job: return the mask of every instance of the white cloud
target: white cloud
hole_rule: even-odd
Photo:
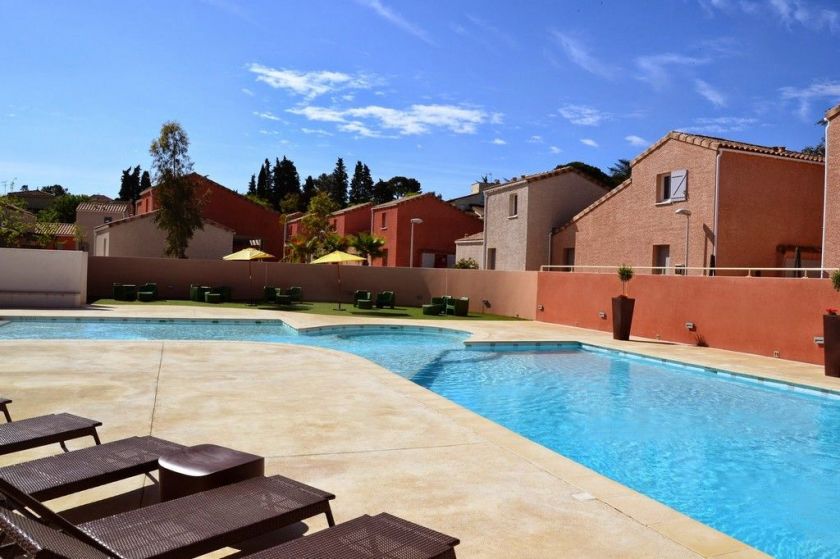
[[[254,96],[254,92],[247,88],[241,88],[241,92],[249,96]]]
[[[798,110],[799,115],[804,118],[809,118],[809,112],[813,101],[820,100],[825,100],[826,108],[840,100],[840,81],[816,81],[804,88],[790,87],[784,87],[780,89],[783,100],[796,101],[799,105]]]
[[[585,126],[597,126],[603,121],[609,120],[613,117],[610,113],[604,112],[592,107],[581,105],[569,105],[562,106],[559,110],[560,115],[573,124]]]
[[[553,30],[552,33],[554,39],[560,46],[570,61],[587,71],[598,76],[610,79],[615,77],[617,70],[616,68],[602,62],[592,55],[584,44],[569,34]]]
[[[706,117],[696,118],[693,125],[679,129],[688,132],[692,132],[710,134],[724,134],[741,131],[751,126],[758,124],[758,119],[750,117],[742,117],[725,116],[721,117]]]
[[[257,80],[277,89],[283,89],[305,97],[309,99],[331,92],[348,89],[366,89],[371,87],[371,77],[362,75],[352,76],[345,73],[333,71],[322,71],[300,72],[293,70],[277,69],[261,65],[253,62],[248,68],[250,72],[256,74]]]
[[[479,29],[479,35],[492,36],[494,43],[503,42],[510,48],[516,47],[517,43],[513,37],[498,27],[493,25],[485,20],[473,15],[467,14],[466,17],[471,23]]]
[[[333,136],[334,134],[325,130],[302,127],[300,130],[304,133],[310,135]]]
[[[558,154],[562,152],[562,149],[556,146],[551,145],[549,148],[550,153],[554,154]]]
[[[279,134],[279,132],[277,131],[263,129],[259,129],[259,133],[263,135],[268,135],[275,136]]]
[[[491,143],[495,145],[506,145],[507,143],[506,141],[500,138],[495,138]]]
[[[631,145],[637,147],[643,147],[647,146],[651,143],[641,137],[637,135],[629,135],[625,136],[625,140]]]
[[[504,114],[500,112],[495,112],[490,114],[489,121],[491,124],[498,125],[503,124],[503,122]]]
[[[670,81],[670,72],[669,67],[676,66],[698,66],[709,62],[709,58],[701,58],[693,57],[672,53],[661,54],[638,57],[635,62],[641,73],[638,77],[641,80],[647,82],[656,89],[663,89]]]
[[[815,30],[827,29],[832,32],[840,31],[840,12],[828,8],[816,7],[809,3],[802,0],[769,0],[770,6],[782,23],[789,27],[796,23]]]
[[[598,148],[600,146],[599,145],[595,140],[587,138],[585,138],[580,140],[581,143],[587,146],[594,148]]]
[[[539,135],[533,135],[529,138],[528,143],[543,143],[543,138]]]
[[[718,107],[725,107],[727,103],[725,96],[721,92],[717,90],[709,83],[701,79],[695,79],[695,91],[715,106]]]
[[[372,10],[378,15],[390,23],[416,37],[430,45],[437,46],[425,30],[416,24],[408,20],[398,13],[389,7],[384,5],[380,0],[357,0],[358,3]]]
[[[258,112],[256,111],[252,114],[262,119],[274,121],[278,121],[282,120],[279,117],[268,111],[262,112]]]
[[[479,125],[490,121],[490,116],[482,110],[452,105],[425,105],[415,104],[406,109],[396,109],[373,105],[362,107],[343,109],[310,106],[287,109],[289,113],[302,116],[312,121],[340,123],[339,130],[367,137],[380,137],[383,130],[394,131],[403,136],[426,134],[435,128],[444,129],[459,134],[472,134],[476,132]]]

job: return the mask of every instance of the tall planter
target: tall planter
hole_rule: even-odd
[[[823,314],[824,340],[824,358],[825,376],[840,377],[840,315]]]
[[[635,299],[623,295],[612,298],[612,310],[613,338],[617,340],[629,340],[635,303]]]

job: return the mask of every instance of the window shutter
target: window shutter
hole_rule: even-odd
[[[677,170],[671,172],[671,194],[670,199],[673,201],[679,201],[686,200],[687,190],[687,170]]]

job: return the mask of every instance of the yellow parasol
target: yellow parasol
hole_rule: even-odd
[[[277,258],[271,254],[252,247],[248,247],[223,257],[223,260],[234,261],[249,261],[249,292],[253,305],[252,273],[251,275],[251,261],[258,260],[263,260]]]
[[[366,259],[361,257],[341,251],[336,250],[326,255],[312,261],[311,264],[337,264],[338,286],[338,310],[341,310],[341,286],[340,265],[343,263],[357,262],[356,263],[364,261]]]

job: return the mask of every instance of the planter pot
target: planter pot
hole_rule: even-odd
[[[840,377],[840,315],[829,315],[827,314],[823,316],[824,338],[824,361],[825,372],[826,376]]]
[[[632,321],[635,302],[635,299],[622,296],[612,298],[612,311],[613,333],[613,338],[619,340],[629,340]]]

